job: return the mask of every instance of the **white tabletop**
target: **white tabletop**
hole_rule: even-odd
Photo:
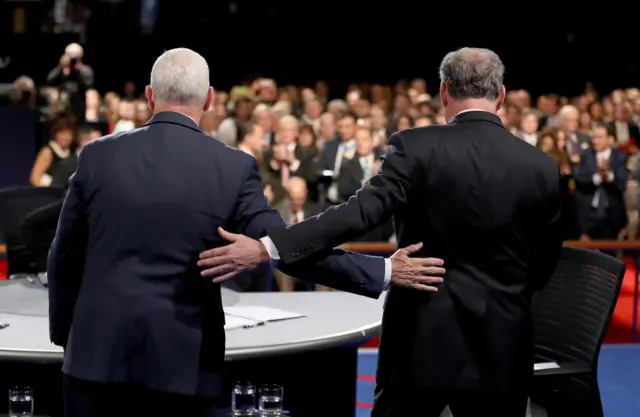
[[[324,349],[349,344],[357,345],[377,335],[380,326],[384,294],[376,300],[341,292],[236,293],[223,289],[223,304],[238,306],[265,306],[304,314],[306,317],[267,323],[263,326],[231,330],[227,331],[226,350],[226,360],[234,360],[272,355],[281,355],[317,349]],[[6,323],[10,326],[0,331],[0,359],[61,360],[63,350],[49,342],[47,290],[37,283],[21,280],[0,282],[0,323]]]

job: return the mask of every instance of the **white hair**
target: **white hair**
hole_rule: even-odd
[[[150,79],[150,85],[153,92],[154,101],[162,105],[173,105],[178,106],[201,107],[205,103],[210,85],[209,78],[209,68],[205,59],[199,54],[187,48],[176,48],[165,52],[156,60],[152,68]]]
[[[295,127],[299,127],[299,124],[298,119],[291,115],[285,115],[279,119],[279,125],[291,124],[297,126]]]
[[[274,104],[272,108],[271,107],[272,112],[277,113],[284,116],[285,115],[289,115],[291,112],[291,103],[286,101],[280,100]]]
[[[261,103],[254,108],[253,115],[254,117],[259,115],[260,113],[265,112],[271,112],[271,109],[267,104]]]
[[[575,106],[571,105],[564,105],[559,111],[559,117],[562,118],[570,114],[574,114],[578,115],[579,113],[578,109]]]
[[[330,111],[344,111],[344,112],[348,111],[348,104],[343,100],[337,99],[333,99],[335,100],[332,100],[328,103],[327,108]]]

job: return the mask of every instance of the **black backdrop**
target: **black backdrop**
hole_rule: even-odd
[[[445,53],[460,46],[480,46],[492,48],[502,57],[507,69],[506,79],[507,89],[525,88],[536,94],[551,92],[576,95],[584,88],[585,81],[592,81],[600,91],[640,84],[640,55],[637,50],[637,29],[631,24],[619,24],[603,15],[580,17],[572,9],[570,15],[559,15],[555,8],[498,14],[499,10],[471,11],[461,4],[412,4],[400,1],[382,3],[384,8],[369,2],[299,2],[297,7],[275,2],[249,2],[237,0],[240,13],[230,14],[227,1],[164,0],[156,36],[144,38],[137,33],[138,1],[128,0],[118,7],[97,4],[91,22],[85,61],[95,68],[98,89],[119,91],[125,81],[131,79],[140,85],[145,85],[153,61],[163,50],[180,46],[190,47],[202,53],[209,62],[213,87],[225,89],[256,73],[275,78],[281,83],[309,85],[319,79],[327,80],[333,88],[332,95],[341,95],[349,82],[392,82],[400,78],[422,77],[427,79],[431,93],[437,92],[437,66]],[[68,37],[12,36],[5,32],[0,40],[0,58],[12,56],[12,64],[0,72],[0,82],[7,82],[26,72],[42,84],[48,71],[56,64]]]

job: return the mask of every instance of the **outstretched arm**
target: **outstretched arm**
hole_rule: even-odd
[[[389,220],[396,210],[406,204],[410,193],[413,174],[415,167],[414,158],[407,154],[405,142],[400,132],[392,135],[378,175],[374,176],[353,196],[346,203],[330,208],[320,215],[315,216],[295,225],[268,231],[267,247],[272,241],[273,247],[268,249],[277,251],[282,261],[290,263],[312,256],[327,249],[340,245]]]
[[[221,236],[233,244],[202,252],[198,265],[204,269],[203,276],[216,276],[215,282],[221,282],[242,273],[255,269],[259,265],[274,261],[278,263],[278,268],[289,275],[320,284],[366,296],[377,297],[385,288],[387,283],[393,278],[395,283],[429,291],[436,290],[426,285],[441,282],[441,278],[427,275],[442,275],[442,260],[409,258],[410,251],[418,251],[420,246],[402,251],[392,260],[364,255],[331,248],[317,252],[303,261],[293,264],[278,261],[277,256],[270,257],[261,241],[256,240],[271,230],[284,229],[285,224],[278,213],[268,204],[264,196],[256,162],[252,161],[245,174],[236,210],[235,223],[232,228],[238,235],[220,230]]]

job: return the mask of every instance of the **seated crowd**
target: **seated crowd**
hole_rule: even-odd
[[[375,84],[355,84],[350,86],[344,99],[330,99],[327,83],[317,82],[314,88],[279,87],[274,80],[261,78],[226,92],[216,92],[215,102],[202,118],[200,126],[204,133],[254,156],[259,163],[266,197],[288,223],[295,223],[319,213],[327,207],[347,201],[378,169],[390,134],[406,129],[446,123],[442,106],[429,94],[424,80],[400,81],[394,86]],[[505,127],[517,137],[544,152],[557,161],[564,178],[566,239],[635,239],[637,223],[637,181],[640,177],[640,159],[636,158],[640,136],[640,91],[636,89],[617,90],[602,98],[588,85],[583,95],[571,99],[551,94],[540,96],[534,105],[528,92],[521,90],[509,92],[504,106],[498,113]],[[107,133],[132,130],[144,124],[150,117],[149,109],[133,83],[128,82],[121,95],[111,92],[102,96],[94,89],[87,89],[84,115],[66,113],[54,122],[51,140],[40,150],[31,174],[31,183],[36,186],[54,186],[65,187],[77,161],[76,152],[87,142]],[[395,238],[392,221],[361,237],[360,241],[393,242]],[[298,284],[292,278],[276,274],[277,287],[284,292],[294,290]]]

